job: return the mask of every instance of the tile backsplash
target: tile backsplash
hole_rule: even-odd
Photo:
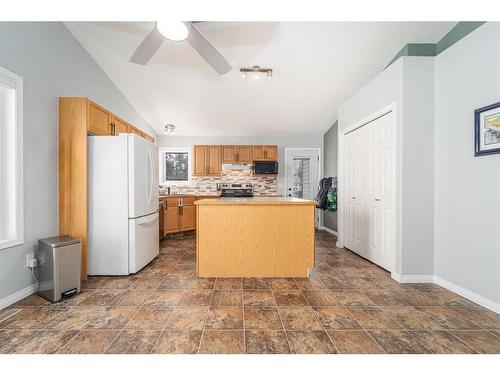
[[[251,183],[253,186],[254,194],[277,194],[277,179],[276,175],[263,176],[257,175],[253,175],[251,170],[222,170],[221,176],[205,176],[201,177],[193,176],[190,185],[182,184],[177,184],[169,185],[171,189],[171,194],[217,194],[216,185],[218,183]]]

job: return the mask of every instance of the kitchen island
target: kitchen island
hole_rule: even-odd
[[[204,199],[194,202],[197,206],[196,215],[197,224],[196,241],[196,267],[198,277],[307,277],[310,268],[314,267],[314,221],[315,201],[283,197],[254,197],[250,198]]]

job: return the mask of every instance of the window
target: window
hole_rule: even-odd
[[[180,148],[168,147],[166,148],[160,148],[159,156],[160,158],[160,183],[164,185],[169,185],[190,184],[191,180],[191,148]]]
[[[23,186],[22,181],[23,177],[22,164],[22,131],[23,125],[22,116],[23,82],[22,78],[11,72],[0,67],[0,249],[15,246],[23,243]]]

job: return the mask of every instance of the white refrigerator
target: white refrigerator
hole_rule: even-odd
[[[88,192],[89,196],[88,221],[87,263],[89,275],[126,275],[137,272],[150,262],[159,254],[158,183],[158,148],[154,143],[134,134],[121,134],[117,136],[88,136]]]

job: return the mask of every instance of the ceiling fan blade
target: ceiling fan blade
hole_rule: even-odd
[[[161,35],[156,26],[153,29],[146,37],[143,41],[137,48],[134,53],[129,60],[129,61],[137,64],[146,65],[161,46],[166,37]]]
[[[199,54],[208,64],[212,66],[215,71],[222,75],[232,70],[231,66],[228,62],[216,48],[201,34],[195,26],[191,22],[190,26],[189,35],[187,39],[188,41]]]

